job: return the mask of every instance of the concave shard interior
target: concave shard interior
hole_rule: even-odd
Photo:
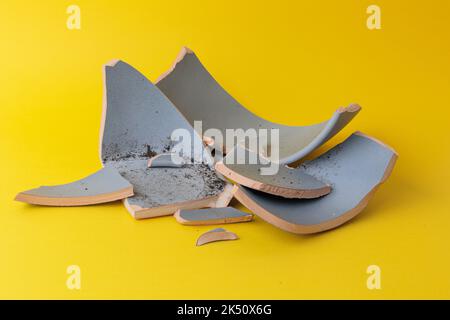
[[[230,192],[231,186],[217,175],[212,167],[213,159],[203,146],[201,139],[173,105],[151,82],[135,69],[120,60],[105,66],[105,81],[106,97],[102,130],[101,155],[104,166],[114,168],[134,186],[134,196],[125,199],[127,208],[135,218],[143,218],[160,215],[172,214],[179,208],[192,208],[226,206],[231,198]],[[190,138],[179,142],[187,144],[182,148],[178,148],[186,154],[176,153],[186,161],[182,167],[148,167],[148,159],[164,153],[170,153],[174,146],[171,137],[174,131],[184,129]],[[202,146],[200,152],[193,147]]]

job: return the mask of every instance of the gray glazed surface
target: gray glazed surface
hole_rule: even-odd
[[[215,232],[226,232],[228,231],[222,228],[215,228],[217,229],[213,229],[206,232],[206,233]]]
[[[220,129],[225,137],[225,130],[241,128],[245,130],[252,128],[257,129],[279,129],[280,139],[280,164],[286,164],[291,163],[305,156],[324,143],[342,129],[359,112],[359,107],[355,106],[355,112],[336,112],[330,120],[318,124],[306,126],[287,126],[270,122],[257,116],[246,109],[220,86],[201,63],[194,53],[188,51],[184,58],[176,64],[175,68],[157,83],[162,92],[171,100],[191,124],[202,119],[203,131],[212,128]],[[235,141],[225,141],[227,150],[231,150]]]
[[[222,208],[214,208],[191,210],[180,210],[180,217],[188,221],[202,221],[215,220],[227,218],[235,218],[246,217],[252,214],[238,210],[232,207],[226,207]]]
[[[130,183],[126,180],[113,168],[104,168],[89,176],[74,182],[66,184],[54,186],[44,186],[23,192],[23,194],[39,196],[43,197],[56,198],[60,197],[63,198],[79,197],[94,196],[116,192],[131,187]]]
[[[172,132],[177,129],[183,129],[190,133],[193,140],[201,145],[202,141],[199,136],[194,134],[194,130],[173,105],[148,79],[132,67],[124,62],[119,61],[113,66],[105,66],[106,94],[106,113],[102,144],[102,160],[107,161],[149,158],[158,154],[171,151],[174,145],[171,139]],[[190,141],[191,147],[194,148],[194,142]]]
[[[261,161],[262,158],[250,151],[236,146],[233,151],[227,154],[224,159],[223,162],[225,166],[234,172],[251,180],[273,186],[291,189],[302,190],[316,190],[321,189],[327,186],[327,184],[301,170],[292,169],[284,165],[272,164],[277,166],[277,170],[276,174],[266,175],[262,174],[262,168],[268,168],[268,164]],[[250,163],[250,155],[252,155],[256,161]]]
[[[106,112],[102,143],[102,159],[106,167],[114,167],[134,186],[135,196],[128,198],[129,204],[144,208],[149,208],[176,203],[202,199],[209,196],[217,195],[223,191],[225,184],[207,164],[197,164],[179,168],[147,168],[148,159],[161,153],[171,152],[174,146],[170,138],[173,131],[181,128],[187,130],[193,139],[188,146],[194,148],[195,144],[203,146],[200,138],[169,100],[148,80],[141,73],[122,61],[119,61],[112,66],[105,66],[106,90]],[[211,163],[211,157],[207,154],[203,154],[206,163]],[[201,159],[204,148],[201,152],[193,155],[197,160]],[[182,157],[188,156],[181,153]]]
[[[260,207],[277,217],[295,225],[316,225],[335,219],[357,206],[382,180],[392,159],[396,156],[393,150],[364,136],[354,134],[345,141],[316,159],[301,165],[297,170],[309,174],[318,179],[331,185],[332,189],[331,193],[323,197],[315,199],[286,199],[262,193],[245,187],[241,187],[244,193],[249,197]]]

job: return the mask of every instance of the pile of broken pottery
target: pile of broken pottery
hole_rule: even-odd
[[[183,225],[210,225],[252,221],[254,214],[272,225],[286,231],[299,234],[311,234],[334,228],[353,218],[365,208],[378,186],[388,178],[396,162],[397,154],[393,149],[373,137],[357,132],[316,159],[303,162],[295,168],[287,166],[300,160],[332,138],[356,116],[361,109],[357,104],[338,109],[328,121],[308,126],[287,126],[270,122],[253,114],[241,105],[218,84],[191,50],[183,48],[171,69],[160,77],[155,85],[134,68],[122,61],[114,61],[104,65],[104,99],[100,139],[100,155],[103,166],[100,170],[79,181],[57,186],[45,186],[18,193],[16,200],[36,205],[59,206],[81,206],[122,200],[126,208],[135,219],[172,215]],[[216,141],[207,129],[217,129],[224,133],[227,129],[278,130],[279,138],[276,161],[239,141]],[[239,238],[233,233],[220,228],[208,232],[199,238],[197,245],[219,240],[233,240]],[[233,196],[253,213],[243,212],[229,206]],[[251,163],[236,161],[239,155],[249,157],[256,153],[258,161]],[[181,130],[190,138],[174,141],[174,133]],[[276,168],[276,174],[262,174],[269,165]],[[200,131],[195,125],[195,121],[201,121]]]

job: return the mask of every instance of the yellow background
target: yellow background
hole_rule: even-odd
[[[371,298],[450,298],[449,114],[450,98],[450,1],[420,1],[230,1],[27,1],[10,1],[0,3],[0,151],[0,298]],[[195,247],[196,237],[212,227],[188,227],[179,225],[172,216],[135,222],[120,203],[74,208],[35,207],[12,201],[17,192],[34,187],[69,182],[87,175],[99,168],[98,141],[102,100],[102,65],[113,58],[119,58],[133,65],[153,81],[170,66],[184,44],[193,49],[216,79],[245,106],[265,118],[287,124],[311,124],[327,119],[337,107],[357,102],[364,108],[351,124],[321,150],[325,150],[358,129],[376,137],[397,149],[400,157],[393,174],[360,216],[336,230],[313,236],[296,236],[277,229],[256,217],[256,222],[226,226],[242,238],[238,241]],[[382,273],[382,290],[369,291],[366,286],[366,268],[373,264],[380,265]],[[71,291],[66,288],[66,267],[73,264],[80,265],[82,274],[82,289]],[[382,30],[366,29],[366,7],[374,3],[382,9]],[[68,30],[66,9],[72,3],[81,7],[81,30]]]

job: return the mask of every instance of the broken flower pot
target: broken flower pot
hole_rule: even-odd
[[[269,223],[285,231],[300,234],[316,233],[337,227],[353,218],[364,209],[379,186],[390,176],[397,158],[397,153],[391,148],[373,138],[358,132],[352,135],[345,141],[319,157],[303,164],[297,169],[331,185],[332,189],[331,193],[323,197],[315,199],[287,199],[271,195],[240,186],[234,195],[243,205]]]
[[[297,161],[319,147],[345,127],[358,113],[361,108],[355,104],[348,107],[338,109],[329,120],[318,124],[303,126],[288,126],[275,123],[262,119],[245,108],[219,85],[202,64],[195,54],[189,48],[183,48],[177,58],[171,69],[158,78],[156,85],[166,95],[190,123],[194,126],[194,121],[202,121],[202,127],[205,131],[212,128],[217,129],[225,135],[225,129],[256,129],[279,130],[279,159],[272,159],[281,164],[287,164]],[[224,145],[218,147],[224,149],[226,154],[234,148],[235,144],[234,138],[233,141],[225,141]],[[211,144],[213,139],[205,133],[204,140]]]
[[[204,147],[201,139],[166,96],[146,78],[131,66],[121,61],[115,61],[104,66],[105,93],[101,131],[101,143],[100,154],[104,166],[114,168],[134,186],[134,196],[125,199],[125,205],[135,219],[174,214],[177,209],[190,209],[206,207],[220,207],[227,206],[232,197],[232,186],[219,177],[212,167],[213,159]],[[166,153],[175,153],[186,161],[186,165],[165,167],[148,167],[148,159]],[[181,130],[185,135],[176,145],[173,141],[173,133]]]

